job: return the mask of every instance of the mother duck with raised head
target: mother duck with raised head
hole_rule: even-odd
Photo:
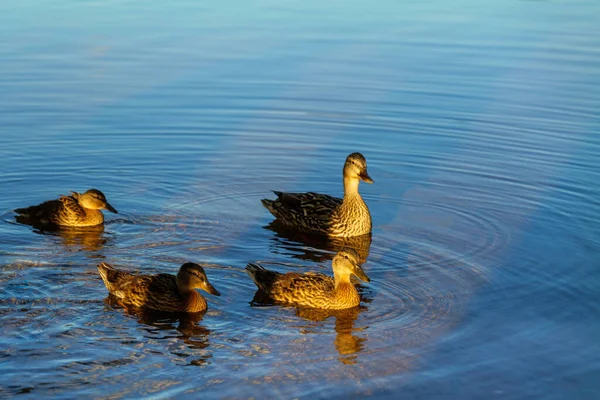
[[[303,193],[289,193],[274,191],[278,198],[274,200],[264,199],[260,201],[284,226],[308,233],[318,233],[336,237],[347,237],[358,236],[370,233],[372,229],[372,224],[370,212],[358,190],[360,181],[374,183],[367,171],[366,158],[360,153],[356,152],[349,155],[346,159],[343,171],[344,197],[342,199],[323,194],[311,192]]]

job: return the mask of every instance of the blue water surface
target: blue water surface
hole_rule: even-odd
[[[600,397],[600,264],[600,120],[600,3],[594,0],[554,1],[311,1],[211,2],[53,1],[0,1],[0,395],[53,398],[334,398],[368,396],[379,398],[501,398],[588,399]],[[270,190],[313,191],[342,196],[341,172],[345,156],[358,150],[365,155],[374,184],[359,186],[373,217],[373,236],[364,267],[372,282],[361,285],[362,307],[336,315],[252,303],[255,287],[243,269],[248,261],[283,272],[311,270],[329,274],[333,247],[275,230],[259,199],[273,196]],[[183,261],[199,262],[222,297],[206,296],[210,310],[199,322],[132,314],[109,302],[95,265],[102,261],[138,273],[175,273]],[[87,233],[41,232],[15,222],[12,210],[89,188],[101,189],[120,214],[107,213],[104,231]]]

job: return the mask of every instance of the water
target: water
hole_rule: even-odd
[[[598,304],[600,236],[600,141],[599,134],[600,7],[596,1],[386,2],[222,2],[217,6],[182,0],[165,4],[123,2],[27,1],[0,3],[0,243],[0,396],[75,397],[291,398],[364,396],[422,398],[595,398],[600,396],[600,310]],[[271,217],[259,202],[272,189],[340,194],[343,159],[354,150],[365,154],[375,184],[360,187],[375,222],[365,268],[373,282],[361,286],[362,308],[333,314],[251,304],[255,288],[243,269],[249,261],[282,271],[330,271],[331,246],[270,229]],[[95,267],[101,260],[134,272],[175,272],[184,261],[200,262],[222,297],[207,296],[210,311],[199,321],[129,314],[109,302]],[[102,190],[119,215],[108,214],[104,231],[85,234],[42,234],[15,222],[10,210],[92,187]]]

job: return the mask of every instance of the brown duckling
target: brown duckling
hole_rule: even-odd
[[[87,227],[103,224],[104,220],[103,214],[100,210],[107,210],[117,214],[117,210],[108,203],[105,196],[101,191],[94,189],[90,189],[84,193],[72,192],[70,196],[61,196],[60,199],[47,201],[38,205],[13,210],[17,213],[16,220],[21,223],[38,226],[50,226]]]
[[[370,280],[358,263],[359,259],[358,254],[353,250],[348,248],[340,250],[332,260],[333,277],[318,273],[299,273],[291,272],[283,274],[278,272],[268,270],[257,264],[248,264],[246,269],[258,288],[277,303],[323,309],[345,309],[360,305],[360,297],[354,285],[349,278],[353,275],[366,282]]]
[[[181,266],[177,276],[169,274],[145,275],[134,275],[114,268],[108,264],[103,262],[96,266],[110,294],[116,297],[122,305],[167,312],[181,312],[192,313],[203,312],[207,310],[207,303],[204,297],[194,289],[202,289],[213,295],[220,296],[219,292],[210,283],[203,268],[197,264],[189,262]]]

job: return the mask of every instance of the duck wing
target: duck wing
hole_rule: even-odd
[[[14,212],[18,214],[16,218],[18,222],[27,224],[40,225],[68,225],[70,221],[77,221],[85,218],[85,212],[74,197],[70,196],[61,196],[60,199],[47,201],[37,205],[28,207],[15,209]]]
[[[263,199],[262,203],[273,215],[287,225],[295,226],[308,231],[321,231],[326,232],[331,222],[332,216],[342,203],[342,199],[327,195],[313,192],[299,193],[290,193],[274,191],[278,198],[274,200]]]
[[[136,276],[124,271],[119,270],[106,263],[102,262],[97,267],[100,275],[110,294],[111,294],[121,299],[125,299],[133,286],[135,286]]]
[[[327,220],[330,217],[332,212],[342,204],[342,199],[327,195],[313,192],[301,193],[296,193],[274,192],[283,206],[290,212],[296,213],[301,216]]]
[[[49,219],[54,223],[61,225],[77,225],[77,221],[82,221],[86,219],[86,215],[85,211],[76,198],[72,196],[61,196],[58,200],[60,206],[55,209],[52,214],[49,215]]]
[[[108,264],[102,263],[98,268],[103,279],[110,293],[123,301],[123,303],[137,307],[146,307],[156,309],[164,310],[172,308],[179,309],[181,305],[181,298],[178,292],[175,276],[169,274],[147,275],[134,275],[112,268],[100,267]]]
[[[298,305],[315,308],[329,308],[331,301],[335,294],[335,286],[333,278],[322,274],[312,273],[299,274],[297,273],[287,273],[275,282],[270,294],[274,300],[284,303]]]
[[[268,295],[271,299],[281,303],[301,305],[318,308],[328,306],[335,291],[335,284],[333,278],[319,273],[307,273],[303,274],[295,273],[290,273],[282,274],[278,272],[268,270],[258,264],[248,264],[246,269],[259,289]]]

